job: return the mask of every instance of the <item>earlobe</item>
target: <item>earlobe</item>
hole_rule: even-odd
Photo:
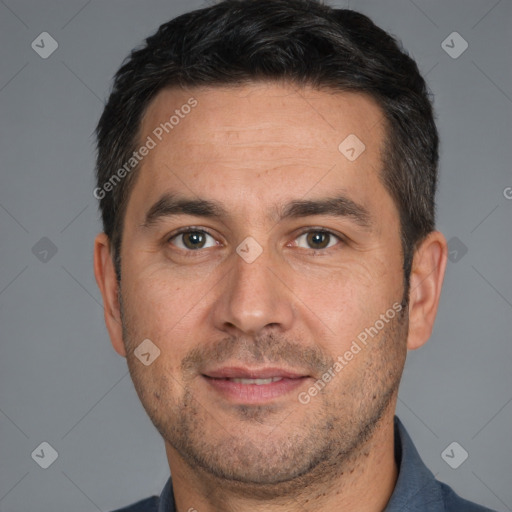
[[[447,241],[441,232],[433,231],[426,237],[416,250],[413,259],[410,280],[409,305],[409,329],[407,345],[408,350],[414,350],[424,345],[431,335],[433,328],[439,302],[447,261]]]
[[[118,296],[118,285],[111,253],[110,248],[110,241],[105,233],[100,233],[96,236],[94,248],[94,271],[97,284],[101,292],[103,298],[105,323],[113,346],[117,353],[126,358],[126,352],[123,340],[122,326],[120,308]]]

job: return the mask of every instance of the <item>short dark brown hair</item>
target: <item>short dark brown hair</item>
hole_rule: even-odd
[[[382,181],[396,203],[400,215],[405,287],[408,293],[409,277],[414,249],[434,227],[438,156],[438,139],[429,90],[414,60],[404,51],[399,42],[364,15],[351,10],[332,8],[314,0],[224,0],[212,6],[184,14],[160,26],[157,32],[145,40],[145,45],[133,51],[116,74],[112,91],[97,127],[97,190],[103,191],[99,199],[104,230],[110,240],[117,278],[121,279],[121,249],[123,224],[127,203],[137,175],[137,167],[106,194],[103,185],[129,160],[136,147],[142,118],[149,104],[158,92],[167,87],[241,85],[258,81],[279,81],[322,89],[365,93],[375,99],[382,109],[387,130],[384,144]]]

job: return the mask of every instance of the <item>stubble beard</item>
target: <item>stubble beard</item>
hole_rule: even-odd
[[[240,494],[267,499],[301,491],[316,484],[340,477],[343,473],[353,471],[367,454],[365,450],[381,421],[394,406],[405,360],[408,326],[406,310],[402,310],[361,352],[366,352],[364,363],[355,374],[356,379],[348,380],[343,378],[344,368],[311,403],[303,405],[297,401],[286,414],[274,405],[244,406],[232,407],[230,422],[219,421],[218,413],[196,399],[190,384],[183,375],[178,377],[163,373],[159,376],[153,374],[133,356],[136,340],[130,320],[121,304],[123,333],[130,373],[141,402],[152,422],[165,441],[175,450],[192,471],[198,472]],[[257,347],[246,346],[252,355],[273,354],[280,341],[271,336],[258,341]],[[261,428],[262,434],[248,437],[246,432]],[[234,347],[237,340],[223,340],[224,347]],[[290,344],[283,342],[283,353],[290,349]],[[267,359],[276,363],[276,356]],[[287,417],[293,417],[296,421],[287,421]],[[239,430],[232,428],[238,422]],[[301,420],[297,421],[297,412]]]

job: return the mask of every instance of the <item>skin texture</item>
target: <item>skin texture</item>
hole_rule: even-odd
[[[380,180],[382,144],[385,136],[383,113],[372,99],[359,93],[329,92],[280,84],[256,83],[244,86],[161,91],[146,111],[140,130],[140,142],[193,96],[198,105],[142,159],[140,173],[128,202],[123,230],[121,288],[116,281],[108,238],[101,232],[95,240],[95,275],[104,299],[106,323],[114,349],[127,360],[133,382],[143,405],[165,442],[178,510],[221,511],[269,511],[340,510],[383,511],[398,477],[393,452],[393,421],[399,382],[408,349],[418,349],[431,335],[446,264],[446,240],[440,232],[431,232],[414,254],[409,305],[381,328],[306,405],[297,400],[351,347],[354,340],[404,297],[398,209]],[[306,376],[295,390],[257,405],[229,399],[213,388],[203,374],[222,366],[279,367]],[[289,201],[331,198],[340,194],[367,209],[369,226],[361,226],[351,216],[313,215],[278,220],[280,211]],[[228,214],[219,218],[185,214],[164,218],[144,228],[146,212],[165,192],[220,202]],[[355,161],[350,161],[337,148],[349,134],[356,134],[366,148]],[[161,353],[148,367],[134,356],[135,348],[148,337]],[[249,264],[235,250],[249,236],[264,250]],[[175,236],[178,229],[190,227],[206,231],[203,249],[190,249],[191,235]],[[333,234],[318,238],[319,227]]]

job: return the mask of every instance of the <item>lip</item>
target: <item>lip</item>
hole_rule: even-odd
[[[279,377],[291,379],[306,377],[307,375],[276,367],[255,368],[237,367],[224,367],[217,369],[209,370],[203,373],[206,377],[217,379],[243,378],[252,379],[263,379],[275,377]]]
[[[310,376],[279,368],[261,368],[226,367],[208,371],[201,375],[209,388],[224,399],[237,404],[262,404],[271,402],[279,398],[284,397],[303,384]],[[279,380],[261,384],[235,382],[230,379],[270,379],[279,377]]]

